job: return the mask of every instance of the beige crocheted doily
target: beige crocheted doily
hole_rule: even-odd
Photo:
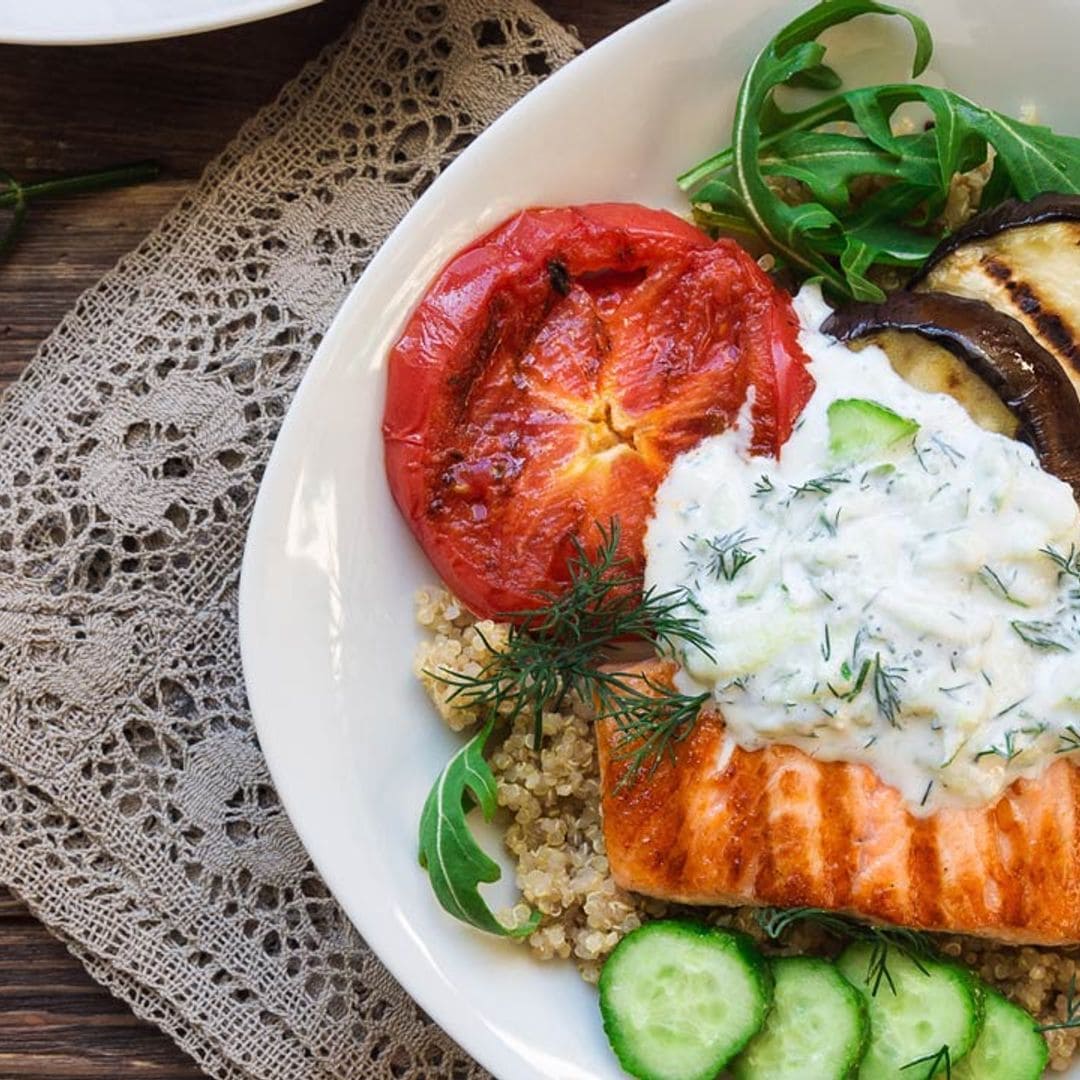
[[[236,631],[236,595],[241,552],[256,488],[287,405],[331,317],[383,239],[440,170],[510,103],[577,51],[577,41],[524,0],[370,0],[353,32],[306,68],[231,144],[188,197],[137,250],[78,301],[2,404],[0,436],[0,879],[11,885],[107,987],[168,1032],[215,1077],[282,1080],[474,1078],[485,1075],[413,1005],[357,936],[314,871],[280,806],[256,743],[244,695]]]

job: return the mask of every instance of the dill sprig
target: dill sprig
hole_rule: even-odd
[[[1030,607],[1029,605],[1013,596],[1002,578],[988,565],[984,564],[977,576],[982,583],[995,595],[1013,605],[1024,608]]]
[[[938,434],[934,434],[930,440],[949,462],[955,467],[959,461],[965,460],[965,455],[943,439]]]
[[[873,691],[878,710],[891,726],[896,727],[899,714],[902,707],[897,684],[905,682],[906,668],[895,666],[890,667],[882,664],[880,652],[875,654],[873,665]]]
[[[850,483],[850,479],[841,472],[835,472],[813,478],[798,485],[789,485],[792,498],[803,495],[814,494],[829,495],[837,485]]]
[[[1065,1020],[1036,1027],[1037,1031],[1041,1033],[1057,1030],[1071,1029],[1080,1027],[1080,998],[1077,993],[1076,978],[1075,973],[1070,979],[1066,994]]]
[[[1039,550],[1040,552],[1050,558],[1059,568],[1060,573],[1080,580],[1080,554],[1077,550],[1075,545],[1071,545],[1067,555],[1063,555],[1051,546]]]
[[[535,749],[540,749],[543,711],[557,710],[571,693],[597,705],[600,718],[612,717],[629,739],[643,739],[653,751],[666,752],[689,731],[691,709],[704,701],[658,685],[642,687],[640,678],[632,674],[599,670],[614,659],[618,645],[636,641],[668,655],[680,647],[696,649],[711,657],[710,647],[695,618],[686,616],[686,606],[696,607],[684,589],[660,593],[653,589],[640,592],[640,580],[628,558],[619,554],[620,528],[616,518],[608,526],[596,525],[601,541],[591,556],[578,538],[573,541],[574,553],[568,562],[569,584],[562,592],[539,592],[537,609],[505,613],[513,622],[505,646],[497,648],[480,635],[492,656],[475,675],[446,669],[429,674],[453,689],[446,700],[502,714],[532,712]]]
[[[896,986],[888,967],[889,952],[893,949],[909,958],[922,973],[929,974],[922,961],[932,957],[935,951],[929,938],[923,932],[901,927],[886,927],[863,923],[836,913],[816,908],[805,907],[792,909],[762,908],[755,912],[755,918],[768,940],[778,940],[788,928],[799,922],[811,922],[834,936],[870,944],[871,948],[866,978],[872,996],[876,996],[883,982],[896,995]]]
[[[1052,635],[1056,626],[1049,620],[1012,620],[1010,624],[1019,637],[1031,647],[1049,651],[1055,650],[1068,652],[1072,650],[1067,644]]]
[[[643,772],[649,779],[665,757],[671,757],[677,744],[689,735],[702,708],[709,699],[711,694],[686,695],[642,676],[637,677],[637,686],[627,681],[631,676],[620,674],[598,673],[595,694],[601,705],[597,720],[609,719],[614,720],[620,738],[613,757],[630,764],[616,785],[616,792],[637,781]]]
[[[695,536],[688,537],[690,544],[703,547],[707,551],[705,567],[717,580],[732,582],[738,574],[757,557],[756,553],[749,551],[746,546],[754,542],[756,537],[747,536],[744,528],[733,532],[710,538]]]
[[[1003,758],[1007,764],[1020,754],[1021,750],[1015,746],[1015,741],[1018,733],[1016,729],[1010,729],[1005,732],[1003,747],[992,745],[975,754],[975,760],[977,761],[986,756],[997,756]]]
[[[1062,746],[1055,750],[1055,754],[1072,753],[1070,752],[1080,751],[1080,733],[1074,725],[1068,725],[1058,736]]]
[[[1063,554],[1050,546],[1039,550],[1040,552],[1052,560],[1059,569],[1059,584],[1066,578],[1072,578],[1072,587],[1070,591],[1070,598],[1074,601],[1080,601],[1080,553],[1075,545],[1071,544],[1067,554]]]
[[[924,1064],[929,1068],[923,1080],[929,1080],[938,1075],[940,1069],[944,1065],[944,1074],[947,1080],[951,1080],[951,1062],[949,1045],[945,1044],[938,1050],[915,1059],[901,1066],[901,1072]]]
[[[838,690],[827,681],[826,685],[830,692],[838,699],[849,703],[855,700],[862,691],[873,665],[869,659],[864,659],[854,679],[854,683],[848,690]],[[853,669],[850,663],[845,660],[841,665],[840,673],[842,678],[850,682],[853,677]]]

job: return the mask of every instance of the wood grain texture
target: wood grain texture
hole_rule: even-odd
[[[0,887],[0,1077],[63,1080],[193,1080],[204,1075],[167,1037],[134,1017],[127,1008],[95,983],[61,943],[51,936],[10,893]]]
[[[0,164],[23,180],[154,157],[164,168],[160,179],[138,188],[36,203],[18,246],[0,265],[0,387],[16,377],[40,343],[81,292],[143,238],[247,118],[324,45],[342,33],[358,12],[359,0],[324,0],[323,4],[267,22],[183,39],[134,45],[64,49],[0,46]],[[89,977],[75,959],[0,886],[0,1080],[193,1080],[204,1074],[162,1034],[136,1018]],[[539,0],[542,7],[559,20],[573,25],[589,45],[657,4],[654,0]]]

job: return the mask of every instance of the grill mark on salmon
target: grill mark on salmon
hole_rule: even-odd
[[[1010,878],[1023,874],[1023,842],[1022,831],[1014,809],[1011,797],[1007,793],[992,810],[990,829],[998,862],[1002,871],[1001,880],[1007,883]],[[1007,926],[1018,927],[1024,924],[1023,899],[1013,890],[1005,885],[1001,899],[1002,918]]]
[[[842,771],[831,776],[829,783],[819,782],[820,820],[819,840],[821,847],[823,889],[829,895],[829,906],[844,907],[850,902],[855,864],[855,848],[851,841],[853,824],[850,803],[852,782],[848,772]]]
[[[907,866],[908,876],[911,882],[910,894],[917,919],[922,925],[933,925],[941,921],[943,915],[936,891],[936,885],[940,875],[936,834],[936,823],[931,819],[914,819]]]
[[[863,763],[820,762],[796,748],[776,745],[755,752],[730,747],[720,715],[708,712],[653,774],[619,786],[629,764],[618,752],[620,736],[611,721],[597,723],[604,832],[610,865],[617,884],[639,893],[689,904],[807,906],[833,909],[879,922],[1035,944],[1062,945],[1080,942],[1080,843],[1077,808],[1080,803],[1080,776],[1074,765],[1058,759],[1036,780],[1018,779],[995,804],[942,809],[926,817],[913,816],[899,795]],[[653,683],[671,679],[672,665],[659,663],[646,669]]]

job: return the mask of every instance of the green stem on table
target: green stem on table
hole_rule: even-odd
[[[0,175],[0,183],[7,189],[0,191],[0,208],[20,206],[36,198],[65,195],[141,183],[156,178],[161,170],[155,161],[143,161],[127,165],[75,175],[58,177],[27,184],[19,184],[6,174]]]
[[[150,160],[76,175],[58,177],[23,185],[7,172],[0,170],[0,209],[10,209],[11,215],[6,228],[0,228],[0,256],[11,248],[20,233],[29,203],[36,198],[55,197],[140,183],[153,179],[159,174],[159,166]]]

